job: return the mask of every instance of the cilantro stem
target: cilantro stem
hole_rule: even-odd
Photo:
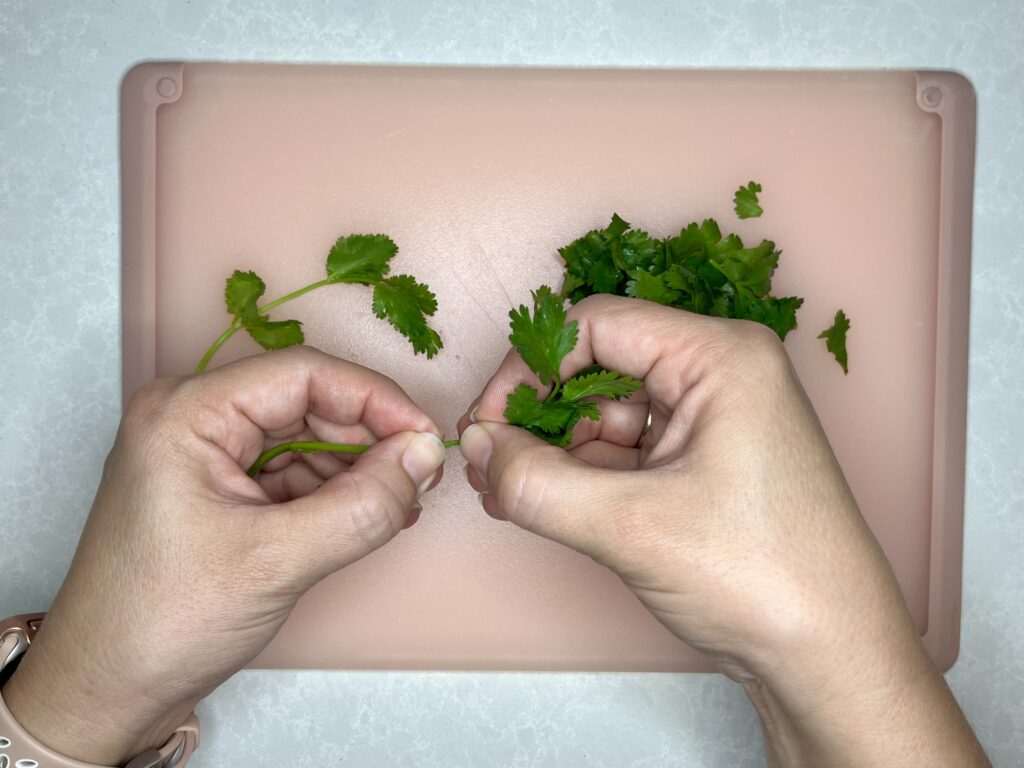
[[[274,300],[259,308],[261,314],[265,313],[291,300],[299,297],[313,290],[339,281],[330,277],[310,284],[294,291]]]
[[[560,378],[555,377],[554,384],[551,390],[546,397],[544,401],[546,403],[550,403],[557,395],[561,388],[562,383]]]
[[[272,301],[258,308],[258,312],[262,315],[281,305],[316,289],[339,281],[329,277],[305,286]],[[195,368],[194,373],[198,374],[204,371],[213,357],[223,344],[242,328],[241,322],[236,318],[232,323],[211,346],[203,356]]]
[[[215,354],[225,342],[229,339],[242,327],[239,321],[235,320],[214,342],[205,353],[197,365],[195,369],[194,373],[198,374],[203,372]]]
[[[340,444],[316,441],[292,441],[277,445],[261,454],[246,472],[251,477],[255,477],[267,463],[278,456],[288,452],[303,453],[314,453],[322,451],[335,453],[362,454],[372,446],[355,444]],[[460,443],[459,439],[442,440],[446,448],[457,447]]]

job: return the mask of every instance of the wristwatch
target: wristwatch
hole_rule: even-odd
[[[0,691],[0,768],[108,768],[78,761],[55,752],[37,741],[20,726],[8,710]],[[182,768],[198,745],[199,723],[193,712],[161,749],[150,749],[129,761],[123,768]],[[0,687],[10,675],[21,656],[30,645],[45,615],[40,613],[14,616],[0,622]]]

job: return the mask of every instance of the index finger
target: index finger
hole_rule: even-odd
[[[562,361],[560,373],[563,380],[593,363],[644,381],[650,400],[674,407],[684,393],[705,375],[730,336],[729,321],[700,315],[638,299],[594,294],[568,309],[568,318],[578,322],[578,340],[576,346]],[[512,348],[485,387],[476,408],[475,419],[502,422],[507,395],[523,380],[543,391],[538,380]]]
[[[286,428],[312,414],[327,422],[342,426],[363,425],[377,440],[402,431],[431,432],[440,436],[437,426],[408,396],[398,384],[384,375],[354,363],[337,358],[310,347],[294,347],[246,358],[184,381],[177,387],[176,398],[186,405],[185,419],[196,434],[224,449],[242,466],[255,459],[263,449],[265,434]]]

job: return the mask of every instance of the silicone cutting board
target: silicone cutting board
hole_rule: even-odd
[[[228,321],[222,302],[224,278],[236,267],[258,271],[275,297],[321,277],[327,249],[341,233],[386,232],[400,244],[395,269],[413,273],[436,290],[444,352],[428,362],[370,311],[367,288],[330,286],[289,304],[285,315],[304,320],[308,343],[391,375],[452,435],[458,418],[507,351],[507,313],[541,283],[559,284],[558,246],[607,221],[613,212],[659,236],[711,215],[746,238],[770,237],[784,250],[775,292],[807,297],[786,345],[859,501],[891,562],[931,654],[943,668],[951,665],[958,648],[963,495],[969,259],[975,100],[969,83],[952,73],[515,70],[146,63],[129,72],[122,85],[124,396],[152,377],[186,374]],[[276,640],[254,661],[258,667],[702,671],[708,664],[657,624],[612,574],[584,557],[485,516],[464,479],[462,458],[452,451],[442,486],[427,497],[420,522],[381,550],[321,583],[303,598]],[[850,373],[846,378],[816,336],[840,306],[851,316]],[[739,222],[730,208],[733,191],[751,178],[763,184],[764,218]],[[259,351],[240,334],[220,350],[218,364]]]

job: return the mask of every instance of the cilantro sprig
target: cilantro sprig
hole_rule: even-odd
[[[324,286],[343,283],[367,285],[373,287],[372,310],[377,317],[384,319],[411,342],[415,354],[424,353],[429,360],[444,346],[439,335],[428,325],[427,318],[435,314],[437,307],[436,298],[429,288],[409,275],[389,275],[391,261],[399,249],[391,238],[381,234],[340,236],[328,253],[326,264],[327,277],[305,286],[261,306],[258,302],[267,290],[264,281],[253,272],[236,271],[227,279],[225,289],[225,305],[233,321],[207,350],[195,368],[196,373],[203,372],[221,346],[237,332],[244,329],[263,349],[273,350],[303,343],[305,335],[298,320],[271,321],[268,313],[285,303]]]
[[[578,325],[576,321],[566,322],[565,300],[545,285],[533,292],[533,312],[524,305],[509,312],[511,331],[509,339],[529,368],[548,389],[547,395],[541,399],[537,389],[523,381],[508,395],[504,416],[509,423],[524,428],[553,445],[566,446],[571,442],[574,428],[582,418],[598,421],[601,415],[598,404],[590,398],[601,397],[617,400],[629,396],[642,386],[642,382],[625,375],[605,370],[599,366],[591,366],[563,381],[559,375],[563,359],[575,348],[578,338]]]

